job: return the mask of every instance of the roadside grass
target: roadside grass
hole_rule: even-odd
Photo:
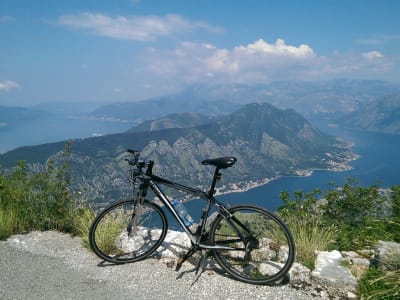
[[[64,150],[57,154],[57,158],[52,158],[47,161],[45,171],[33,173],[28,171],[28,164],[24,161],[19,161],[16,165],[12,174],[6,176],[0,173],[0,239],[3,240],[14,234],[27,232],[35,230],[56,230],[73,234],[85,234],[84,223],[90,224],[91,215],[95,215],[91,209],[80,202],[76,201],[70,189],[70,166],[69,162],[71,142],[68,142]]]
[[[377,300],[384,299],[391,300],[400,299],[400,269],[389,271],[383,271],[376,268],[371,268],[364,273],[359,282],[359,290],[360,298],[366,300]]]
[[[315,250],[324,251],[329,249],[335,239],[336,231],[335,226],[324,224],[322,217],[319,215],[306,215],[299,218],[295,217],[291,217],[286,219],[295,241],[296,249],[296,260],[309,268],[313,271],[315,264]]]
[[[74,219],[74,226],[75,230],[74,234],[75,234],[82,238],[83,245],[87,248],[90,249],[89,238],[89,233],[91,225],[95,217],[95,212],[92,208],[83,206],[76,210],[76,215]]]
[[[0,209],[0,240],[4,240],[6,239],[13,234],[13,226],[14,228],[13,222],[14,224],[13,220],[15,220],[15,217],[12,216],[13,212],[9,211],[6,211],[2,209]]]

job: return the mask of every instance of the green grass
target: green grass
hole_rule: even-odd
[[[108,253],[114,255],[118,255],[120,251],[115,242],[118,237],[123,232],[123,228],[127,228],[126,219],[121,215],[111,214],[108,216],[103,218],[101,222],[98,225],[96,231],[96,241],[97,245],[103,252]]]
[[[400,299],[400,270],[386,271],[379,270],[375,268],[371,268],[364,273],[359,282],[359,290],[360,298],[366,300],[391,300]]]
[[[82,238],[83,244],[86,248],[90,249],[89,240],[88,238],[91,225],[95,217],[95,213],[94,210],[88,207],[83,206],[77,209],[74,218],[74,234],[75,234]]]
[[[336,234],[336,228],[332,225],[328,225],[324,224],[323,219],[321,215],[304,215],[306,216],[296,217],[294,216],[286,219],[286,220],[294,238],[297,252],[296,258],[299,263],[301,263],[311,269],[314,269],[315,259],[315,250],[324,251],[329,249],[333,242]]]
[[[82,205],[80,201],[78,204],[69,188],[70,180],[68,157],[70,153],[70,143],[67,143],[66,149],[60,154],[61,160],[49,159],[46,168],[43,172],[34,173],[28,172],[28,166],[26,162],[22,161],[18,162],[13,173],[8,176],[0,174],[0,239],[3,240],[14,234],[28,232],[34,230],[56,230],[76,234],[83,230],[83,222],[89,222],[91,213],[91,209]],[[78,223],[80,228],[77,227]]]
[[[14,221],[16,219],[12,211],[6,211],[2,209],[0,209],[0,240],[3,240],[7,238],[13,234],[14,223],[13,219]]]

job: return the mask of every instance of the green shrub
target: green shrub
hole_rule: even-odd
[[[283,218],[288,225],[293,235],[295,241],[297,253],[296,255],[297,261],[312,269],[314,268],[315,256],[315,250],[323,251],[328,250],[335,238],[336,232],[336,228],[331,224],[326,223],[324,219],[319,205],[316,198],[322,193],[318,190],[315,190],[311,193],[305,194],[302,192],[294,192],[294,199],[290,199],[289,193],[285,192],[281,193],[281,200],[286,204],[278,210],[279,215]]]
[[[357,180],[349,180],[341,187],[336,187],[326,192],[324,198],[328,201],[324,208],[324,216],[327,222],[334,225],[338,228],[338,232],[335,243],[335,247],[339,250],[355,250],[368,248],[372,248],[379,239],[388,240],[393,240],[393,233],[387,230],[387,226],[391,219],[387,214],[384,203],[388,201],[388,199],[379,195],[377,186],[373,185],[368,188],[358,186]]]
[[[388,271],[383,271],[376,268],[371,268],[365,272],[359,281],[359,293],[361,299],[372,300],[379,300],[383,299],[390,300],[400,299],[400,270]]]
[[[391,188],[392,192],[391,198],[392,202],[392,215],[391,219],[387,224],[387,231],[390,232],[393,236],[393,240],[396,242],[400,243],[400,186],[394,186]]]
[[[90,227],[95,217],[95,212],[93,209],[83,205],[82,207],[78,208],[75,210],[74,221],[74,230],[72,233],[77,235],[81,237],[84,245],[85,247],[90,248],[89,243],[88,237],[89,235]]]
[[[376,244],[378,240],[400,241],[400,187],[392,187],[392,192],[385,195],[379,193],[378,186],[360,187],[357,180],[350,179],[341,186],[331,185],[331,189],[323,193],[317,189],[310,193],[306,194],[300,191],[295,192],[292,200],[287,192],[280,193],[284,205],[277,211],[288,224],[293,234],[297,247],[297,259],[308,266],[313,266],[313,250],[327,250],[331,249],[344,250],[355,250],[371,248]]]
[[[35,230],[48,230],[53,229],[61,231],[75,233],[76,213],[78,208],[76,204],[73,196],[69,189],[70,180],[69,169],[69,160],[71,143],[68,142],[65,149],[57,160],[54,158],[48,160],[46,170],[40,173],[28,174],[26,162],[22,161],[18,162],[12,175],[8,176],[0,175],[0,238],[4,239],[15,233],[20,233]]]

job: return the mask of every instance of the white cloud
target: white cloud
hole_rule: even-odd
[[[362,55],[365,59],[370,60],[372,60],[382,58],[384,57],[384,55],[378,51],[372,51],[368,52],[362,53]]]
[[[91,34],[113,38],[126,40],[145,41],[151,41],[161,37],[165,37],[172,36],[178,33],[186,32],[198,29],[204,29],[213,32],[222,32],[221,28],[213,26],[205,22],[191,21],[179,15],[174,14],[170,14],[163,16],[136,16],[126,17],[122,16],[112,17],[102,14],[82,13],[80,14],[60,16],[56,22],[61,25],[73,28],[85,30]]]
[[[5,80],[7,81],[0,82],[0,91],[11,91],[9,90],[20,88],[20,85],[16,82],[9,80]]]
[[[260,39],[255,42],[246,46],[240,46],[235,48],[234,52],[242,52],[248,55],[253,55],[262,54],[270,56],[281,57],[287,57],[299,59],[307,58],[311,58],[315,56],[315,54],[311,47],[307,45],[301,44],[299,47],[287,45],[283,39],[277,39],[275,44],[270,44],[266,42],[262,39]]]
[[[169,82],[185,84],[210,81],[217,82],[237,82],[251,84],[260,83],[277,80],[294,80],[298,79],[309,80],[340,77],[365,76],[365,74],[372,76],[377,72],[382,73],[391,69],[393,63],[381,53],[377,51],[372,51],[364,53],[340,53],[336,51],[326,56],[318,56],[311,46],[303,44],[297,45],[286,44],[284,40],[278,38],[273,44],[260,39],[247,45],[240,45],[229,49],[219,48],[210,44],[191,43],[187,42],[181,43],[174,49],[166,50],[148,49],[146,55],[146,62],[149,73],[155,74]]]
[[[306,67],[316,56],[312,48],[306,45],[295,46],[287,45],[282,39],[278,39],[275,43],[270,44],[261,39],[246,46],[241,45],[233,48],[232,50],[226,49],[221,49],[209,44],[182,43],[175,49],[171,51],[160,51],[152,49],[147,52],[148,67],[150,71],[161,75],[166,74],[181,76],[184,80],[189,82],[207,80],[211,78],[218,80],[253,81],[262,81],[269,80],[283,71],[282,69]]]

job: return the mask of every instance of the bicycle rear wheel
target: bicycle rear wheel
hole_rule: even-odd
[[[231,249],[214,249],[213,253],[220,266],[230,275],[236,279],[253,284],[270,284],[280,279],[288,272],[294,261],[295,257],[295,245],[291,234],[287,226],[274,214],[260,207],[249,205],[244,206],[236,206],[229,209],[231,217],[225,218],[219,215],[212,225],[210,232],[210,240],[212,245]]]
[[[168,228],[167,220],[162,210],[156,205],[146,200],[139,206],[135,207],[133,199],[130,199],[111,204],[98,215],[92,224],[89,235],[89,239],[91,247],[96,254],[101,258],[105,260],[116,264],[129,263],[141,260],[149,256],[160,246],[164,239]]]

